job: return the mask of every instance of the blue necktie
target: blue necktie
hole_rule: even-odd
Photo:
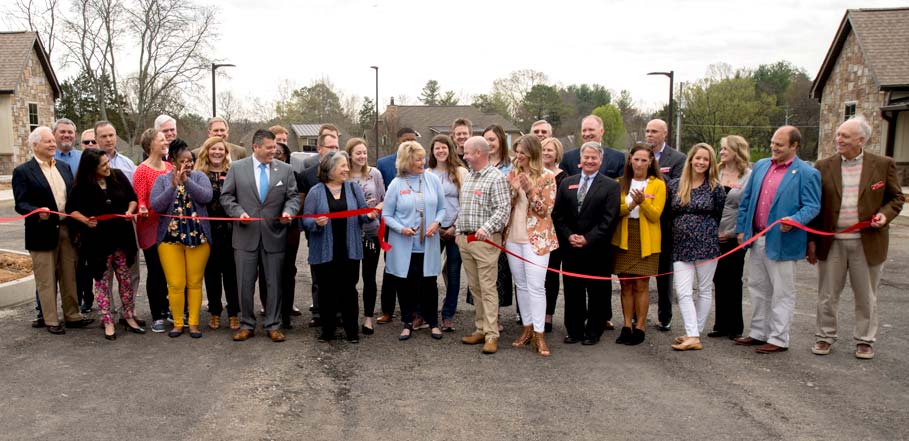
[[[262,162],[259,166],[260,170],[259,183],[259,192],[260,202],[264,203],[268,190],[268,184],[267,165]]]

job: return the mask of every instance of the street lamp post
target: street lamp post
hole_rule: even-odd
[[[378,74],[379,66],[370,66],[370,68],[375,70],[375,108],[374,129],[376,157],[377,162],[379,158],[379,142],[378,121],[379,115],[378,108],[379,110],[378,79]]]
[[[235,67],[235,64],[222,64],[212,63],[211,66],[212,88],[212,117],[217,116],[216,103],[216,70],[221,67]]]
[[[674,75],[674,71],[667,72],[651,72],[646,75],[663,75],[669,77],[669,100],[667,120],[668,120],[668,130],[667,139],[672,140],[673,130],[673,91]],[[679,147],[680,146],[676,145],[675,147],[678,151]]]

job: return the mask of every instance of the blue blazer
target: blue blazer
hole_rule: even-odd
[[[788,217],[806,226],[820,211],[821,174],[813,167],[796,157],[781,182],[773,199],[768,218],[768,225],[783,217]],[[743,233],[745,241],[752,237],[754,218],[762,184],[771,164],[771,158],[765,158],[755,164],[742,196],[737,219],[736,233]],[[807,244],[807,232],[795,228],[784,234],[780,229],[780,225],[775,225],[766,235],[766,254],[769,259],[777,261],[790,260],[799,260],[805,257]]]
[[[389,229],[388,241],[393,247],[386,254],[386,272],[405,279],[409,269],[413,245],[413,237],[404,236],[400,231],[404,228],[419,225],[419,216],[416,210],[416,196],[407,186],[404,177],[397,177],[390,184],[385,197],[382,214]],[[422,174],[424,181],[424,198],[425,228],[434,222],[441,223],[445,215],[445,200],[440,178],[432,173],[426,171]],[[439,275],[441,268],[441,250],[439,233],[424,239],[423,277],[434,277]]]
[[[302,228],[310,233],[308,238],[309,248],[308,264],[312,265],[326,263],[333,260],[333,242],[331,222],[322,227],[317,225],[314,218],[302,218],[301,223]],[[362,260],[363,256],[362,243],[362,224],[372,222],[366,215],[347,218],[346,241],[347,257],[352,260]],[[320,214],[329,213],[325,183],[319,183],[311,188],[307,194],[304,203],[303,214]],[[358,185],[344,181],[347,210],[354,210],[367,207],[365,199]]]
[[[616,179],[624,175],[625,163],[625,155],[622,153],[606,145],[602,145],[604,153],[600,169],[600,173],[610,178]],[[579,175],[581,172],[578,166],[580,162],[580,148],[576,148],[565,153],[559,167],[567,173],[567,176]]]
[[[376,168],[379,170],[383,178],[383,179],[386,190],[397,174],[396,162],[397,156],[396,152],[377,160]]]

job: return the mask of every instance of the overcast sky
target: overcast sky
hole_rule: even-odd
[[[897,1],[787,0],[740,1],[722,0],[632,0],[482,1],[276,0],[200,0],[218,5],[219,36],[212,44],[216,59],[238,65],[224,70],[230,76],[218,78],[218,89],[246,99],[255,97],[267,102],[278,98],[282,83],[302,87],[320,78],[328,78],[347,95],[375,96],[375,77],[371,65],[379,66],[379,96],[383,108],[390,98],[406,95],[414,105],[427,79],[436,79],[443,90],[455,90],[467,105],[473,95],[490,91],[492,82],[514,70],[529,68],[543,72],[556,84],[599,83],[616,92],[628,88],[639,106],[653,110],[667,101],[668,81],[664,76],[646,76],[646,72],[675,70],[677,81],[689,81],[703,77],[709,64],[724,62],[738,68],[786,60],[804,68],[813,79],[847,8],[908,6]],[[204,102],[200,102],[198,112],[208,114]],[[199,85],[211,91],[208,77]]]

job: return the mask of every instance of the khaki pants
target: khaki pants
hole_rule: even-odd
[[[752,308],[752,318],[749,336],[754,339],[761,340],[780,347],[789,348],[789,334],[791,322],[794,313],[796,296],[795,277],[795,260],[777,261],[771,260],[766,256],[765,247],[765,237],[761,237],[753,243],[748,262],[748,285]]]
[[[816,334],[817,340],[833,344],[837,338],[837,316],[839,299],[845,285],[847,272],[854,297],[855,309],[855,322],[854,339],[856,343],[872,344],[875,340],[878,325],[877,312],[877,295],[883,264],[868,266],[860,239],[835,239],[826,260],[818,261],[818,296]]]
[[[78,321],[82,320],[77,297],[76,284],[76,268],[77,256],[71,241],[67,226],[61,225],[59,229],[58,243],[55,249],[44,251],[30,251],[37,290],[44,320],[47,326],[59,326],[60,322],[57,306],[57,289],[59,284],[60,295],[64,314],[65,321]]]
[[[462,259],[462,264],[468,279],[468,285],[473,295],[476,312],[475,324],[477,332],[484,333],[487,339],[499,337],[498,326],[498,306],[499,302],[497,286],[498,261],[500,250],[481,241],[475,241],[468,244],[465,235],[458,235],[456,239]],[[489,240],[501,244],[501,233],[490,235]]]

